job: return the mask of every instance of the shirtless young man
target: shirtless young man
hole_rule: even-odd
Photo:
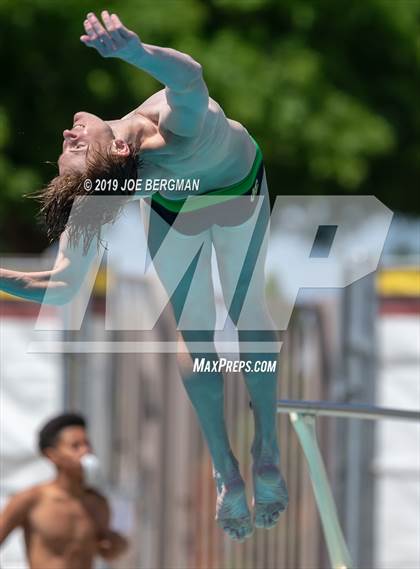
[[[238,331],[239,342],[269,342],[270,346],[278,346],[276,330],[266,308],[264,266],[267,247],[270,210],[267,185],[261,151],[246,129],[239,122],[226,118],[221,107],[209,96],[200,64],[184,53],[143,43],[137,34],[127,29],[116,15],[102,11],[102,23],[92,12],[87,16],[81,41],[104,57],[119,58],[150,74],[166,86],[120,120],[105,120],[86,112],[75,113],[73,128],[64,131],[63,151],[59,159],[59,176],[53,180],[43,194],[43,208],[50,238],[60,238],[59,253],[53,270],[36,273],[25,273],[0,269],[0,287],[11,294],[41,302],[47,290],[49,302],[66,303],[77,292],[94,253],[88,242],[84,256],[71,245],[72,224],[65,226],[75,196],[83,194],[83,180],[108,179],[138,177],[143,179],[194,178],[201,182],[195,200],[204,200],[200,195],[221,196],[220,202],[185,213],[179,211],[186,198],[155,192],[150,202],[141,198],[141,206],[146,218],[148,246],[155,268],[172,302],[182,344],[178,358],[181,375],[188,395],[194,407],[211,454],[217,491],[216,520],[231,538],[241,541],[251,535],[254,527],[272,528],[287,505],[287,490],[279,469],[280,460],[276,424],[277,372],[243,371],[252,404],[255,422],[255,436],[251,451],[253,457],[254,515],[249,510],[238,463],[230,447],[224,419],[223,374],[219,371],[193,373],[192,358],[203,357],[217,361],[218,357],[213,343],[216,313],[211,270],[211,251],[215,249],[225,304]],[[193,258],[188,277],[174,295],[176,265]],[[242,360],[277,360],[278,349],[269,347],[272,353],[241,353]],[[164,259],[156,253],[169,229],[171,233]],[[212,344],[212,349],[200,354],[193,343],[198,340]],[[98,221],[97,235],[105,218]],[[91,153],[99,147],[103,155]],[[134,197],[145,198],[140,190]],[[183,354],[185,344],[190,355]]]
[[[39,435],[39,450],[53,463],[57,470],[57,477],[51,482],[32,487],[13,496],[0,516],[0,545],[15,528],[22,527],[24,534],[28,564],[31,569],[91,569],[96,555],[108,560],[115,559],[127,549],[127,541],[122,536],[110,529],[110,512],[107,499],[93,489],[87,487],[81,461],[82,457],[92,452],[83,417],[68,413],[54,418],[44,426]]]

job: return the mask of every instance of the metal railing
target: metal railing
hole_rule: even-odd
[[[334,569],[350,569],[355,567],[351,558],[339,521],[336,507],[321,452],[318,444],[316,430],[316,418],[321,416],[375,420],[390,419],[420,421],[420,412],[414,411],[358,404],[341,404],[317,401],[301,401],[279,400],[276,412],[289,414],[293,426],[296,432],[305,455],[315,497],[323,529],[331,564]]]
[[[365,419],[371,420],[386,419],[409,420],[420,421],[420,411],[414,411],[380,407],[371,405],[357,404],[343,404],[319,401],[305,401],[279,400],[277,409],[279,413],[294,413],[307,414],[315,416],[324,416],[350,418]]]

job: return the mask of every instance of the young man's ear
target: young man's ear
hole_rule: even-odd
[[[111,150],[112,154],[118,155],[121,156],[128,156],[130,153],[130,148],[126,142],[124,140],[120,139],[114,139],[111,144]]]
[[[57,460],[57,456],[56,449],[53,447],[47,447],[42,453],[44,457],[48,459],[55,464]]]

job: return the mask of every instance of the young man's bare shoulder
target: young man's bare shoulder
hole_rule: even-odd
[[[122,117],[121,120],[124,120],[128,118],[131,118],[137,114],[151,118],[154,118],[156,123],[158,118],[160,109],[162,105],[166,102],[165,89],[161,89],[153,94],[144,101],[135,109]]]
[[[100,508],[104,508],[107,509],[108,507],[108,501],[106,497],[102,494],[96,490],[92,488],[90,488],[86,490],[86,498],[94,505]]]
[[[24,490],[17,492],[11,496],[10,501],[27,509],[31,508],[38,504],[42,497],[45,490],[46,484],[38,484]]]

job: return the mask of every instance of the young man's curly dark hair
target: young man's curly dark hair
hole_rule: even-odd
[[[140,162],[138,152],[134,147],[130,145],[130,154],[123,157],[112,153],[111,149],[101,150],[94,148],[89,148],[87,158],[87,166],[84,172],[76,172],[54,177],[40,192],[28,196],[39,200],[41,204],[39,215],[45,224],[48,238],[51,242],[59,238],[62,232],[67,229],[70,246],[76,246],[83,238],[83,253],[86,254],[94,238],[98,237],[98,245],[101,239],[101,227],[107,223],[114,223],[121,213],[134,191],[121,190],[127,179],[137,179]],[[96,191],[96,180],[118,180],[118,185],[116,191],[111,188],[104,191]],[[85,183],[88,178],[92,183],[91,188],[87,191]]]

